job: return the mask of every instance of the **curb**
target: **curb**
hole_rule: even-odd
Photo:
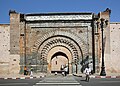
[[[96,79],[105,78],[120,78],[120,74],[119,76],[97,76],[91,75],[90,78],[98,78]],[[75,73],[73,76],[80,77],[84,77],[86,76],[79,75],[75,75]]]
[[[91,78],[120,78],[120,76],[91,76]]]
[[[22,79],[32,79],[43,78],[47,76],[45,75],[43,76],[39,76],[35,77],[37,76],[33,77],[28,77],[30,76],[24,77],[10,77],[4,78],[0,78],[0,80],[3,79],[1,80],[14,79],[19,79],[17,80]],[[95,79],[108,78],[108,79],[111,78],[120,78],[120,76],[95,76],[91,75],[90,78],[97,78]],[[84,77],[86,76],[78,75],[74,75],[73,76],[80,77]]]
[[[47,76],[38,76],[36,77],[37,76],[33,77],[26,76],[28,77],[10,77],[4,78],[0,78],[0,80],[3,79],[1,80],[12,79],[19,79],[17,80],[22,79],[32,79],[43,78]]]

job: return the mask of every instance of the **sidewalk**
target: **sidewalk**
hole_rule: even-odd
[[[120,73],[107,73],[106,76],[99,76],[101,75],[97,73],[92,75],[89,77],[94,78],[120,78]],[[83,73],[79,74],[73,74],[74,76],[81,77],[85,77],[85,74]]]
[[[41,78],[52,75],[52,74],[40,73],[33,73],[33,74],[32,78],[30,75],[16,74],[0,74],[0,79],[30,79],[37,78]],[[120,78],[120,74],[118,73],[107,73],[107,75],[105,76],[101,76],[97,73],[92,75],[89,77],[94,78]],[[85,74],[81,73],[82,74],[73,74],[74,76],[81,77],[85,77]],[[54,75],[55,74],[53,74],[53,75]]]
[[[0,79],[27,79],[40,78],[45,77],[47,75],[44,73],[34,73],[33,76],[21,74],[0,74]]]

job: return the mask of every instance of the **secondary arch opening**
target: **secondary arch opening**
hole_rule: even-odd
[[[69,69],[69,60],[67,55],[63,52],[56,52],[51,58],[51,73],[57,72],[60,73],[64,70],[62,68],[66,67],[66,65]],[[68,68],[68,72],[69,74],[69,70]]]

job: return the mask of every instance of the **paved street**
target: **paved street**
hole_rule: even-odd
[[[5,80],[1,79],[0,80],[0,86],[120,86],[120,78],[113,78],[115,79],[109,78],[91,78],[89,82],[87,82],[85,81],[85,77],[80,77],[70,76],[64,77],[60,75],[54,76],[53,74],[52,76],[48,76],[44,78],[34,79],[3,79]]]
[[[82,86],[120,86],[120,78],[91,78],[89,82],[87,82],[85,81],[85,77],[75,77],[76,80],[81,83]]]
[[[16,80],[12,79],[8,79],[4,80],[6,79],[2,80],[4,79],[0,79],[0,86],[32,86],[36,83],[42,80],[44,78],[39,78],[41,79],[14,79]]]

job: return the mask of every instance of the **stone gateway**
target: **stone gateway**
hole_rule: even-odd
[[[54,13],[24,14],[18,13],[15,11],[10,10],[9,14],[10,16],[10,24],[1,24],[0,27],[0,40],[2,41],[0,45],[1,49],[0,50],[1,57],[0,55],[0,73],[24,73],[24,67],[27,67],[28,70],[33,69],[33,72],[40,73],[40,72],[45,73],[56,73],[54,72],[62,73],[62,71],[61,67],[68,67],[68,74],[78,73],[82,73],[86,66],[90,66],[94,74],[95,73],[99,73],[101,69],[101,57],[102,51],[101,42],[102,44],[101,38],[101,34],[100,19],[104,18],[105,22],[108,21],[108,24],[105,25],[104,30],[104,47],[105,51],[104,52],[106,71],[109,72],[120,72],[120,68],[116,69],[113,69],[117,67],[113,67],[109,63],[110,61],[112,65],[111,54],[113,55],[111,51],[111,41],[110,25],[114,26],[112,25],[114,24],[110,24],[110,16],[111,10],[107,9],[103,12],[98,13],[100,14],[89,13],[85,12],[86,13]],[[118,57],[114,57],[119,60],[120,60]]]

